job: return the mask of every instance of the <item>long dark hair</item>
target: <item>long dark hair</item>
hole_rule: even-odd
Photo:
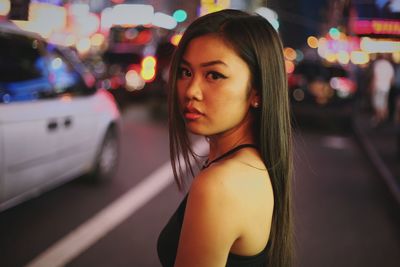
[[[266,19],[258,15],[251,15],[241,11],[228,9],[206,15],[197,19],[188,27],[181,40],[172,60],[170,72],[169,95],[169,130],[171,162],[175,179],[180,190],[185,187],[185,177],[190,174],[194,175],[193,167],[189,160],[198,158],[192,149],[190,139],[186,130],[184,120],[179,108],[176,86],[179,67],[184,53],[190,41],[197,37],[209,34],[217,35],[237,53],[248,65],[251,75],[251,86],[260,92],[261,100],[261,107],[255,110],[254,132],[262,158],[269,172],[274,194],[274,207],[270,237],[270,249],[268,253],[268,266],[291,266],[293,250],[292,243],[292,232],[291,190],[290,183],[293,171],[292,160],[292,138],[286,74],[284,62],[282,45],[278,34]]]

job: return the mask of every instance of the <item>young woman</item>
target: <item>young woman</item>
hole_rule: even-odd
[[[173,171],[179,188],[184,189],[184,177],[194,173],[189,159],[197,157],[191,147],[188,132],[206,137],[210,148],[208,157],[201,170],[193,179],[188,194],[161,233],[158,242],[158,255],[163,266],[188,267],[241,266],[291,266],[292,242],[291,205],[290,181],[292,174],[291,131],[286,78],[281,42],[275,29],[263,17],[236,10],[224,10],[198,18],[188,27],[176,51],[171,65],[169,109],[170,129],[170,148]]]

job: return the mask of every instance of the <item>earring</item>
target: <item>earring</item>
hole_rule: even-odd
[[[259,106],[259,102],[254,102],[253,105],[254,108],[258,108]]]

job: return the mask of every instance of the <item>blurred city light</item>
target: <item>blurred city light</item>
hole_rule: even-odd
[[[68,46],[74,46],[76,43],[76,37],[74,35],[70,34],[66,36],[65,41],[65,45]]]
[[[314,36],[309,36],[307,39],[307,43],[309,47],[313,48],[317,48],[318,46],[318,39]]]
[[[327,58],[325,57],[327,56],[329,52],[327,48],[327,42],[326,38],[322,37],[318,39],[318,47],[317,52],[318,50],[318,55],[323,58]]]
[[[7,16],[9,13],[11,8],[11,4],[9,0],[0,0],[0,16]]]
[[[334,53],[329,53],[324,57],[328,62],[333,63],[337,60],[337,55]]]
[[[90,9],[88,4],[84,4],[74,3],[69,6],[69,9],[70,15],[75,16],[86,16],[89,12]]]
[[[361,40],[360,44],[360,48],[364,51],[370,53],[390,53],[399,52],[400,50],[400,42],[398,41],[384,40],[375,40],[368,37],[363,37]]]
[[[62,63],[63,63],[61,59],[62,58],[58,58],[58,57],[56,58],[51,61],[51,65],[52,69],[56,70],[61,68],[62,67]]]
[[[400,22],[397,18],[397,20],[378,20],[375,19],[371,20],[358,20],[352,21],[350,24],[350,30],[356,34],[365,35],[375,34],[376,35],[400,35]]]
[[[262,16],[268,20],[275,29],[276,30],[280,29],[279,28],[279,24],[278,17],[277,13],[273,10],[269,8],[265,7],[260,7],[255,10],[256,13]]]
[[[338,40],[340,36],[340,32],[337,28],[333,27],[331,29],[330,27],[329,33],[330,37],[335,40]]]
[[[144,57],[141,63],[141,70],[140,74],[143,79],[147,82],[148,82],[152,81],[155,77],[155,70],[157,61],[155,57],[153,56],[148,56]]]
[[[183,35],[184,34],[175,34],[171,37],[170,41],[174,46],[178,46],[179,43]]]
[[[197,15],[202,16],[206,14],[219,11],[225,9],[229,8],[231,4],[230,2],[232,2],[229,0],[201,0],[200,3],[199,14]]]
[[[145,82],[136,71],[132,69],[127,72],[125,76],[126,82],[126,86],[128,91],[140,90],[144,88],[145,84]]]
[[[183,9],[180,9],[176,10],[173,14],[173,18],[178,22],[182,22],[186,20],[187,19],[187,15],[186,11],[182,10]]]
[[[369,54],[363,51],[352,51],[350,55],[350,59],[353,64],[367,64],[369,61]]]
[[[337,53],[337,60],[339,63],[344,65],[349,63],[350,59],[349,53],[348,53],[345,51],[342,50]]]
[[[166,14],[160,12],[156,12],[153,17],[153,19],[152,24],[159,27],[167,29],[173,29],[177,26],[177,22],[173,17]]]
[[[297,56],[296,52],[293,48],[289,47],[285,47],[284,50],[284,55],[285,59],[292,61],[294,61],[295,60]]]
[[[296,59],[294,59],[298,62],[302,61],[304,58],[304,54],[301,50],[297,49],[296,50]]]
[[[71,32],[72,32],[77,35],[83,37],[90,36],[98,31],[100,27],[100,20],[98,16],[92,13],[89,12],[84,15],[80,14],[71,18]]]
[[[44,3],[35,3],[30,3],[28,21],[13,21],[17,26],[24,30],[35,32],[39,34],[45,38],[49,38],[53,32],[60,31],[66,27],[67,21],[67,10],[63,7],[57,6]]]
[[[105,39],[104,35],[100,33],[95,33],[97,34],[93,34],[90,38],[91,44],[92,46],[96,46],[98,47],[104,44],[105,40]]]
[[[350,79],[342,77],[332,77],[329,82],[331,87],[336,90],[342,93],[339,95],[342,97],[348,97],[350,94],[354,93],[356,89],[356,85]]]
[[[400,64],[400,51],[392,53],[392,56],[394,63],[399,64]]]
[[[100,28],[102,32],[107,32],[112,26],[114,22],[113,21],[113,8],[109,7],[101,11],[100,18]]]
[[[83,55],[89,52],[91,45],[90,39],[88,38],[82,38],[76,43],[76,47],[80,55]]]
[[[152,23],[154,15],[154,10],[153,6],[149,5],[133,4],[120,4],[113,7],[112,16],[113,24],[122,25],[138,25],[143,24],[143,25]]]
[[[304,100],[305,95],[303,90],[299,88],[296,88],[293,92],[293,96],[296,101],[300,102]]]
[[[287,73],[291,73],[293,72],[295,67],[293,62],[289,60],[285,60],[285,68]]]

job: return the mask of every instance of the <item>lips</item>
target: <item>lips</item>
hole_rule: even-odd
[[[197,109],[191,106],[187,106],[184,110],[184,117],[188,120],[194,120],[198,119],[204,115],[204,114]]]

